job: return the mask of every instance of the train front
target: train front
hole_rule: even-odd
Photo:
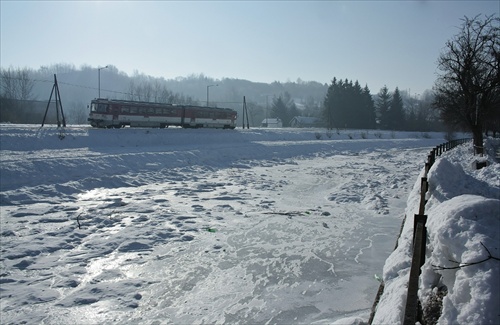
[[[90,110],[88,120],[92,127],[98,127],[102,128],[107,127],[112,124],[111,120],[112,116],[109,113],[109,104],[107,100],[103,99],[95,99],[91,101]]]

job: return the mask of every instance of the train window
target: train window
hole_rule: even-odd
[[[137,114],[137,107],[130,107],[130,113],[133,114]]]
[[[125,114],[129,114],[130,112],[130,108],[128,107],[122,107],[121,112]]]
[[[155,110],[157,115],[162,115],[163,113],[163,109],[161,108],[156,108]]]
[[[99,104],[93,103],[92,106],[92,110],[93,112],[102,113],[106,113],[108,110],[108,104]]]
[[[147,110],[149,115],[154,115],[155,113],[155,108],[151,107],[150,106]]]

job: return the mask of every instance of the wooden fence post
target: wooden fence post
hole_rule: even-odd
[[[426,232],[425,225],[428,216],[422,215],[415,215],[414,222],[414,228],[413,251],[412,262],[410,270],[408,285],[407,298],[403,323],[405,325],[415,325],[418,313],[418,294],[419,276],[421,272],[421,267],[425,259]]]
[[[425,210],[426,199],[425,199],[427,191],[428,191],[428,186],[427,177],[422,177],[421,180],[420,200],[419,211],[419,215],[423,215]]]

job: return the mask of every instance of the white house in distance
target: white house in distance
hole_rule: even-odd
[[[282,121],[278,118],[267,118],[262,121],[262,127],[275,128],[281,128],[282,126]]]

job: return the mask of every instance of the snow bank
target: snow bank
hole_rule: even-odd
[[[464,194],[457,196],[445,201],[429,210],[428,234],[429,238],[428,249],[430,253],[422,269],[420,298],[425,306],[432,295],[431,291],[437,287],[448,292],[443,301],[443,309],[439,322],[443,324],[457,323],[462,324],[498,324],[500,320],[497,309],[500,304],[500,265],[499,261],[489,260],[479,264],[452,269],[440,270],[440,268],[451,268],[459,266],[457,262],[470,263],[486,260],[489,255],[485,248],[491,249],[491,253],[498,257],[499,249],[498,229],[500,229],[499,211],[500,203],[498,199],[485,198],[481,196]]]
[[[498,310],[500,303],[500,264],[497,260],[500,256],[500,164],[496,163],[493,157],[485,157],[490,165],[480,170],[474,169],[476,157],[472,154],[470,145],[463,145],[443,154],[428,172],[429,190],[427,194],[426,214],[428,214],[426,259],[420,278],[419,298],[423,305],[424,319],[442,324],[500,324],[500,317]],[[413,232],[413,217],[418,211],[420,196],[420,180],[423,175],[423,170],[408,198],[406,218],[397,247],[387,260],[384,267],[385,289],[379,303],[373,324],[402,323],[407,292],[407,285],[412,256],[411,247]],[[439,310],[442,302],[442,314]]]
[[[376,150],[399,148],[430,147],[442,140],[442,133],[432,133],[425,137],[409,132],[382,133],[379,139],[373,132],[359,131],[345,132],[328,137],[322,129],[265,129],[227,130],[189,129],[170,128],[166,129],[94,129],[87,127],[67,127],[63,133],[55,127],[37,128],[31,126],[5,125],[0,125],[0,140],[2,171],[1,191],[5,191],[2,198],[3,202],[22,203],[22,198],[12,197],[6,191],[17,189],[23,186],[35,186],[62,183],[69,179],[79,181],[64,184],[64,194],[70,194],[100,186],[139,185],[146,184],[171,169],[199,164],[213,168],[239,167],[243,164],[260,165],[262,161],[270,158],[277,162],[298,156],[309,157],[332,152],[339,153],[352,150],[369,152]],[[133,178],[134,183],[130,184],[131,175],[139,172],[143,175]],[[321,139],[316,138],[317,133],[321,135]],[[65,138],[60,139],[61,133]]]

